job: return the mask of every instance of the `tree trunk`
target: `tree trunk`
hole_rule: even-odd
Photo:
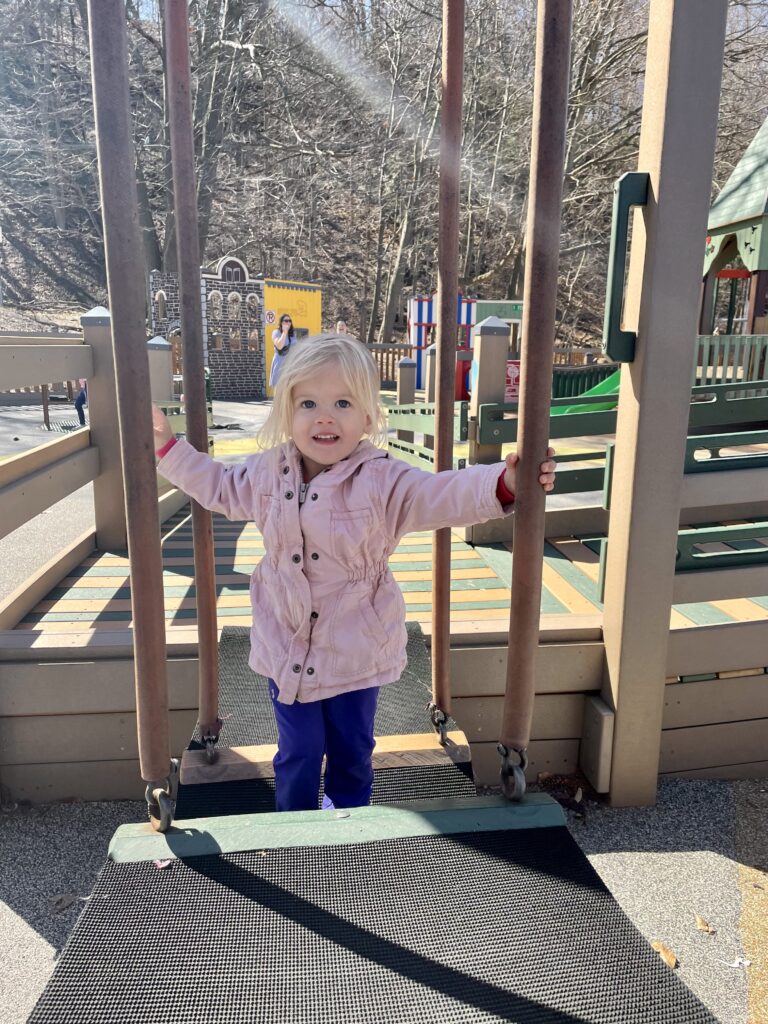
[[[406,256],[412,247],[414,231],[414,220],[410,202],[406,208],[402,223],[398,247],[394,260],[387,295],[384,315],[379,334],[379,342],[384,343],[392,341],[392,337],[395,317],[400,306],[403,286],[403,281],[406,265]]]
[[[163,268],[163,259],[158,237],[150,206],[147,185],[140,154],[137,149],[136,156],[136,168],[139,216],[145,263],[145,269],[147,274],[153,270],[159,270]]]

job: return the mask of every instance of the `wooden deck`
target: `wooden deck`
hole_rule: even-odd
[[[131,626],[130,587],[127,552],[95,553],[56,586],[15,628],[56,633],[122,629]],[[512,554],[502,544],[471,547],[454,533],[452,542],[451,619],[455,629],[473,619],[498,620],[501,629],[508,617]],[[598,594],[599,537],[568,537],[547,540],[545,550],[541,612],[544,621],[549,616],[589,616],[591,621],[603,610]],[[232,523],[217,515],[214,522],[219,625],[245,625],[250,621],[249,576],[264,554],[261,535],[252,523]],[[193,573],[191,520],[184,510],[164,525],[163,550],[166,619],[169,626],[195,626],[197,613]],[[408,619],[428,625],[431,615],[432,534],[409,534],[396,549],[389,564],[405,598]],[[768,596],[675,605],[671,613],[670,628],[675,629],[768,619]]]

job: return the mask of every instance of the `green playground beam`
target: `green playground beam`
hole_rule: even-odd
[[[187,858],[206,855],[285,848],[346,845],[423,836],[560,827],[566,824],[561,806],[546,794],[530,793],[520,804],[511,804],[501,797],[415,801],[400,805],[379,805],[343,810],[262,813],[178,821],[165,833],[154,832],[149,823],[123,825],[114,833],[107,856],[114,862],[125,863]]]

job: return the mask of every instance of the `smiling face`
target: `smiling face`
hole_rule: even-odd
[[[371,420],[337,368],[328,368],[296,384],[292,392],[293,415],[291,435],[302,456],[308,480],[351,454],[371,426]]]

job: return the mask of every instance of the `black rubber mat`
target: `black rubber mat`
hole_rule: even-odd
[[[395,839],[349,846],[281,849],[195,858],[159,869],[153,863],[105,865],[90,900],[60,958],[53,977],[28,1021],[32,1024],[370,1024],[421,1022],[452,1024],[717,1024],[716,1020],[665,965],[623,913],[564,827]]]
[[[224,721],[220,742],[226,746],[239,746],[277,743],[277,732],[265,677],[256,674],[249,668],[250,630],[242,627],[224,627],[219,647],[220,692],[219,697],[220,715]],[[432,728],[426,708],[431,699],[431,667],[422,632],[417,623],[408,623],[407,666],[400,680],[381,687],[374,731],[379,736],[429,732]],[[194,740],[200,740],[199,727],[194,732]]]
[[[224,627],[219,646],[220,690],[220,714],[224,722],[220,742],[222,746],[273,744],[277,743],[277,732],[266,679],[249,669],[250,630],[240,627]],[[375,735],[380,736],[430,732],[432,728],[426,708],[431,698],[431,664],[419,624],[408,623],[407,666],[400,681],[381,687],[375,722]],[[372,803],[388,803],[447,797],[472,797],[476,795],[470,765],[457,766],[450,763],[436,766],[391,768],[375,771]],[[259,779],[218,784],[180,786],[175,813],[176,820],[204,817],[274,811],[274,781]],[[189,745],[190,749],[201,749],[199,724]],[[451,720],[448,728],[456,728]]]
[[[371,800],[372,804],[385,804],[452,797],[470,798],[476,796],[476,789],[473,781],[471,763],[458,765],[448,764],[374,770],[374,782]],[[275,810],[274,799],[274,780],[256,779],[214,784],[180,786],[176,807],[175,820],[179,821],[194,818],[271,812]],[[320,807],[323,794],[321,785],[318,803]]]

